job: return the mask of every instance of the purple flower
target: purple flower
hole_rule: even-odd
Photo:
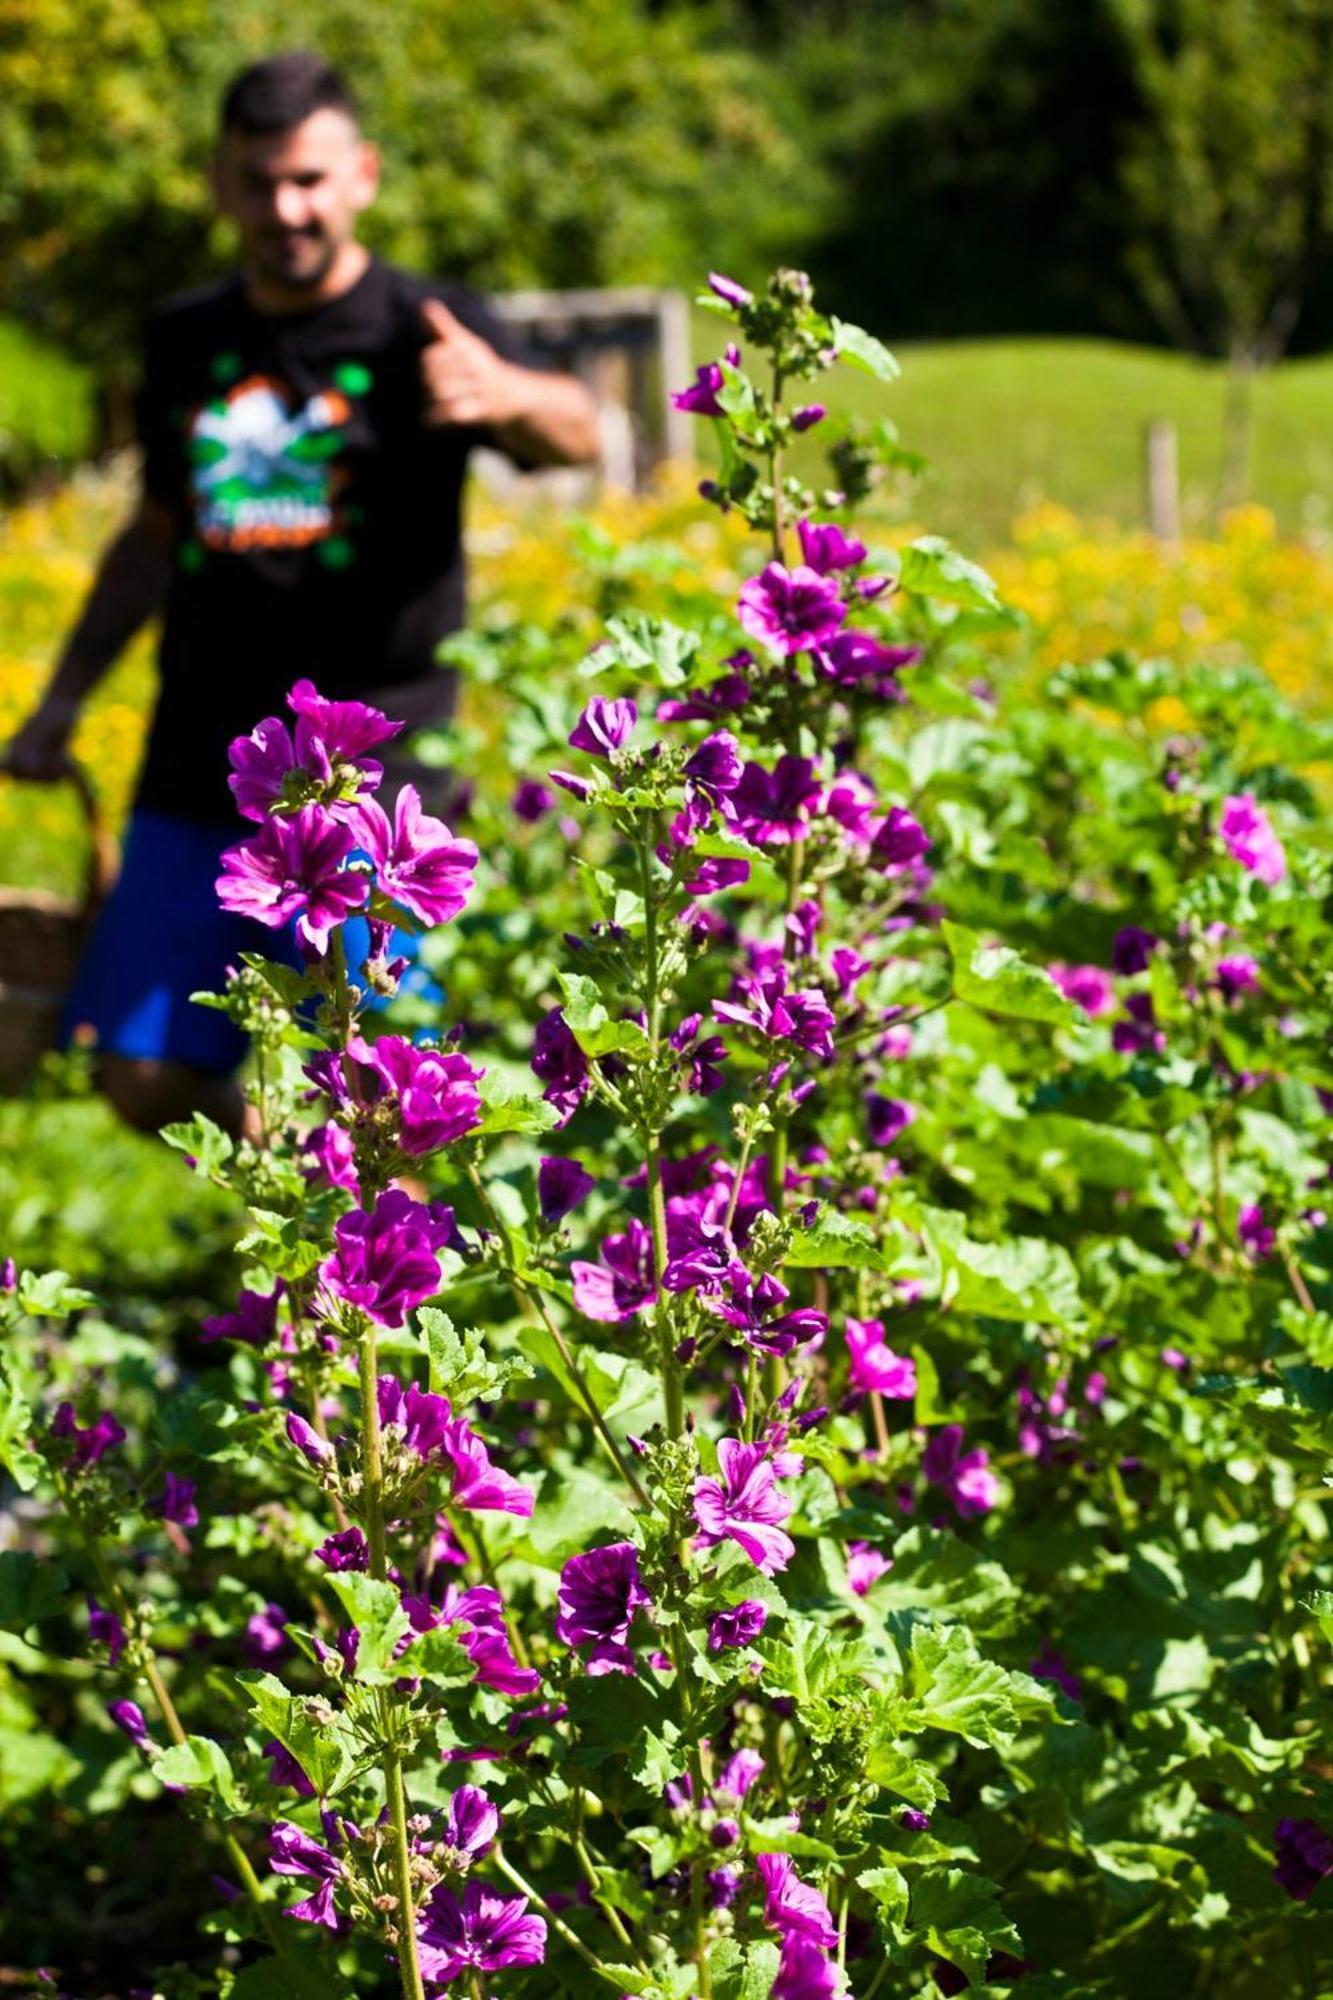
[[[1053,982],[1061,993],[1076,1004],[1091,1018],[1096,1018],[1109,1012],[1114,1004],[1115,990],[1111,976],[1103,969],[1092,964],[1072,965],[1056,962],[1046,968]]]
[[[164,1486],[160,1495],[145,1510],[183,1528],[198,1526],[199,1517],[196,1501],[197,1486],[195,1482],[168,1471],[164,1476]]]
[[[352,1525],[345,1530],[329,1536],[313,1553],[332,1573],[365,1572],[369,1566],[369,1548],[364,1534],[358,1526]]]
[[[1054,1647],[1050,1639],[1046,1638],[1042,1642],[1037,1655],[1029,1662],[1028,1671],[1033,1678],[1055,1684],[1072,1703],[1082,1704],[1082,1682]]]
[[[708,284],[713,293],[727,304],[737,308],[743,307],[751,302],[752,293],[737,282],[720,273],[710,272],[708,276]]]
[[[1112,1047],[1116,1052],[1125,1054],[1160,1053],[1166,1048],[1166,1034],[1157,1026],[1153,999],[1147,992],[1131,993],[1125,1000],[1125,1015],[1114,1023],[1112,1029]]]
[[[67,1468],[72,1471],[83,1471],[100,1460],[106,1452],[123,1442],[127,1434],[124,1428],[110,1412],[104,1412],[88,1427],[79,1427],[72,1403],[64,1401],[57,1408],[50,1426],[50,1433],[53,1438],[71,1441],[66,1460]]]
[[[891,646],[864,630],[846,630],[838,633],[816,656],[817,667],[821,677],[847,689],[864,685],[883,698],[896,697],[896,676],[900,669],[917,661],[923,656],[920,646]]]
[[[851,1366],[850,1373],[852,1383],[858,1390],[875,1392],[894,1400],[910,1400],[917,1394],[916,1365],[912,1358],[898,1356],[885,1344],[883,1320],[876,1319],[862,1320],[848,1315],[845,1328]]]
[[[792,414],[792,428],[797,434],[802,434],[823,420],[827,413],[826,406],[817,402],[797,408]]]
[[[392,824],[376,800],[366,800],[355,809],[353,821],[361,842],[374,861],[381,890],[424,925],[439,925],[451,919],[464,907],[471,892],[478,855],[474,842],[454,839],[445,823],[422,812],[417,788],[409,784],[402,787],[396,799]]]
[[[519,782],[510,801],[511,810],[518,819],[529,824],[535,823],[551,810],[555,803],[555,797],[548,787],[537,780],[524,779]]]
[[[368,884],[364,875],[341,867],[357,843],[354,833],[321,805],[311,804],[285,819],[267,819],[253,837],[224,852],[216,888],[222,907],[272,928],[281,928],[295,917],[298,938],[321,957],[327,950],[331,930],[367,900]],[[371,800],[358,811],[380,810]]]
[[[632,1318],[656,1298],[651,1232],[637,1218],[630,1218],[624,1232],[607,1237],[602,1244],[602,1264],[576,1260],[570,1265],[576,1306],[587,1318],[608,1324]]]
[[[827,1332],[828,1315],[812,1307],[780,1311],[789,1295],[788,1288],[770,1272],[755,1280],[739,1265],[730,1272],[731,1301],[717,1303],[713,1309],[752,1345],[771,1353],[786,1355],[796,1346],[821,1337]]]
[[[714,1002],[714,1012],[719,1018],[752,1028],[757,1033],[767,1038],[789,1040],[823,1062],[831,1060],[834,1053],[833,1037],[834,1017],[822,990],[813,987],[787,992],[787,967],[782,962],[756,979],[744,977],[736,983],[747,1004],[731,1001]]]
[[[464,1785],[453,1794],[442,1836],[443,1843],[449,1851],[450,1865],[460,1871],[482,1857],[494,1840],[500,1825],[500,1813],[483,1789],[472,1785]]]
[[[301,1148],[307,1163],[302,1166],[302,1173],[308,1181],[349,1192],[360,1198],[360,1184],[356,1166],[356,1146],[351,1134],[343,1127],[332,1121],[327,1121],[306,1134]]]
[[[152,1741],[144,1715],[138,1705],[130,1700],[118,1700],[107,1704],[107,1714],[116,1726],[139,1748],[146,1748]]]
[[[848,1543],[847,1558],[847,1574],[849,1587],[858,1597],[865,1597],[879,1577],[892,1569],[894,1562],[865,1541]]]
[[[595,1187],[595,1180],[578,1161],[570,1158],[542,1157],[538,1168],[537,1187],[539,1208],[542,1219],[549,1227],[555,1225],[575,1210]]]
[[[1132,977],[1146,970],[1160,942],[1159,938],[1152,932],[1135,925],[1126,925],[1117,931],[1112,947],[1112,965],[1115,973]]]
[[[273,1337],[276,1329],[277,1308],[284,1288],[280,1280],[271,1293],[263,1294],[244,1289],[240,1292],[236,1308],[233,1312],[210,1318],[202,1322],[200,1341],[209,1342],[225,1338],[256,1346],[266,1345]]]
[[[608,758],[627,741],[637,721],[638,711],[636,703],[630,698],[618,699],[595,697],[588,702],[569,738],[570,745],[599,758]]]
[[[750,687],[743,672],[735,669],[680,697],[667,697],[658,705],[658,720],[682,722],[692,720],[713,722],[746,706],[750,697]],[[733,667],[753,664],[752,657],[747,651],[742,651],[730,657]]]
[[[687,760],[684,769],[685,776],[706,793],[731,793],[740,782],[744,767],[737,739],[729,731],[716,731],[702,741]]]
[[[788,1932],[784,1936],[778,1971],[770,1991],[770,2000],[830,2000],[840,1991],[840,1977],[836,1963],[819,1945],[797,1932]]]
[[[87,1605],[89,1636],[94,1643],[104,1644],[108,1650],[109,1665],[114,1668],[118,1665],[125,1643],[124,1627],[116,1613],[99,1605],[95,1598],[87,1596]]]
[[[866,560],[867,546],[857,538],[849,537],[837,523],[819,523],[803,518],[796,524],[804,565],[822,575],[857,566]]]
[[[723,368],[719,362],[707,362],[697,367],[695,380],[683,390],[671,393],[670,401],[675,408],[701,417],[718,418],[725,414],[717,396],[725,386],[725,376]],[[738,367],[741,359],[738,349],[734,345],[727,347],[725,359],[733,367]]]
[[[1247,792],[1224,799],[1218,826],[1220,838],[1233,858],[1245,869],[1270,886],[1280,882],[1286,874],[1286,858],[1282,844],[1254,794]]]
[[[363,1100],[375,1103],[387,1094],[397,1099],[399,1129],[398,1140],[403,1152],[414,1157],[437,1150],[471,1131],[482,1121],[482,1103],[477,1086],[485,1072],[458,1051],[420,1047],[399,1036],[383,1036],[371,1045],[356,1037],[348,1045],[348,1053],[362,1066]]]
[[[735,1752],[720,1769],[713,1789],[715,1800],[738,1804],[742,1802],[764,1771],[765,1761],[763,1756],[753,1748],[743,1747]]]
[[[863,1099],[867,1116],[867,1132],[871,1145],[877,1148],[888,1148],[917,1118],[916,1108],[908,1102],[885,1097],[878,1093],[868,1092]]]
[[[932,845],[929,837],[914,816],[902,807],[891,808],[876,830],[870,849],[870,860],[886,871],[903,868],[920,859]]]
[[[0,1263],[0,1293],[12,1294],[18,1289],[18,1269],[16,1261],[13,1256],[6,1256]]]
[[[1261,1204],[1250,1204],[1242,1207],[1238,1215],[1237,1233],[1240,1243],[1252,1261],[1257,1262],[1263,1261],[1273,1254],[1277,1239],[1275,1229],[1265,1221],[1264,1213]]]
[[[928,1482],[941,1488],[962,1518],[971,1518],[992,1511],[999,1498],[999,1482],[990,1470],[988,1453],[980,1447],[964,1454],[962,1450],[963,1426],[953,1424],[944,1426],[929,1438],[923,1457],[923,1473]]]
[[[763,1573],[772,1574],[786,1567],[795,1551],[795,1544],[780,1525],[792,1512],[792,1503],[777,1488],[773,1465],[764,1446],[729,1438],[720,1441],[717,1448],[721,1478],[699,1476],[694,1486],[694,1514],[701,1547],[709,1547],[724,1539],[732,1539]]]
[[[907,1831],[915,1833],[927,1831],[931,1823],[929,1814],[914,1808],[906,1807],[899,1814],[900,1823]]]
[[[468,1970],[497,1971],[511,1966],[540,1964],[545,1958],[546,1924],[542,1918],[530,1912],[525,1897],[506,1898],[473,1878],[467,1884],[461,1900],[442,1884],[433,1889],[419,1921],[418,1933],[421,1970],[428,1983],[444,1985]]]
[[[558,1008],[545,1015],[534,1032],[531,1068],[545,1086],[542,1097],[556,1107],[563,1125],[572,1117],[588,1087],[589,1068],[587,1059],[565,1021],[563,1011]]]
[[[316,1797],[315,1788],[297,1760],[279,1740],[271,1739],[263,1745],[261,1754],[270,1761],[269,1781],[276,1788],[288,1788],[294,1790],[300,1798]]]
[[[737,828],[745,838],[757,844],[785,844],[804,836],[820,788],[811,759],[783,754],[771,773],[758,763],[747,763],[731,800]]]
[[[269,1837],[269,1865],[275,1873],[314,1879],[320,1885],[313,1895],[283,1912],[294,1919],[336,1929],[338,1923],[333,1900],[334,1885],[343,1875],[343,1864],[330,1850],[290,1822],[278,1822],[272,1827]]]
[[[287,1615],[284,1609],[276,1603],[269,1603],[259,1612],[252,1615],[245,1628],[244,1648],[248,1664],[260,1666],[278,1658],[289,1649],[290,1643],[285,1634]]]
[[[448,1399],[409,1384],[405,1391],[395,1377],[380,1376],[377,1389],[379,1416],[386,1431],[400,1432],[404,1444],[424,1461],[450,1464],[453,1476],[452,1503],[474,1511],[501,1511],[527,1517],[534,1511],[531,1491],[492,1463],[483,1440],[473,1432],[465,1419],[454,1416]]]
[[[713,1652],[746,1646],[763,1631],[768,1619],[768,1608],[760,1601],[747,1599],[736,1605],[718,1612],[709,1621],[708,1649]]]
[[[477,1682],[512,1697],[530,1695],[540,1687],[540,1677],[534,1669],[520,1667],[512,1654],[499,1591],[484,1585],[462,1590],[449,1583],[438,1612],[425,1599],[406,1597],[402,1604],[417,1632],[440,1628],[454,1631],[471,1659]]]
[[[652,1602],[639,1577],[636,1548],[630,1542],[603,1545],[567,1561],[561,1572],[555,1633],[566,1644],[579,1649],[591,1647],[588,1657],[591,1672],[634,1672],[634,1658],[627,1639],[636,1612]]]
[[[756,1867],[765,1890],[764,1919],[785,1938],[796,1935],[825,1950],[836,1947],[838,1935],[826,1900],[816,1888],[799,1880],[792,1856],[784,1854],[760,1854],[756,1856]]]
[[[339,1218],[334,1229],[336,1249],[320,1268],[321,1283],[333,1298],[366,1313],[376,1323],[393,1329],[403,1325],[408,1312],[435,1294],[440,1288],[439,1253],[454,1235],[453,1211],[439,1203],[423,1206],[396,1187],[380,1194],[371,1213],[358,1209]]]
[[[288,699],[298,717],[293,731],[278,717],[264,718],[250,735],[235,738],[228,748],[233,774],[228,781],[241,815],[261,823],[272,811],[307,803],[312,792],[332,793],[331,804],[359,787],[374,788],[382,779],[382,765],[361,753],[398,733],[404,725],[359,702],[329,702],[318,696],[309,681],[299,682]]]
[[[1277,1822],[1274,1838],[1277,1864],[1273,1871],[1273,1880],[1294,1900],[1307,1901],[1322,1879],[1333,1872],[1333,1838],[1311,1817],[1298,1820],[1286,1817]]]
[[[285,1427],[288,1440],[302,1455],[313,1468],[318,1469],[333,1463],[334,1453],[332,1446],[314,1430],[312,1426],[296,1412],[290,1411],[286,1414]]]
[[[1216,985],[1227,1005],[1233,1004],[1246,993],[1260,990],[1259,967],[1255,959],[1247,955],[1235,954],[1218,959],[1214,976]]]
[[[700,1037],[701,1016],[693,1014],[684,1018],[668,1038],[671,1045],[680,1054],[687,1069],[686,1083],[689,1090],[704,1096],[712,1095],[722,1087],[724,1080],[721,1065],[727,1054],[726,1046],[718,1036]]]
[[[303,678],[294,685],[287,697],[288,705],[296,715],[298,730],[303,723],[322,740],[331,758],[348,761],[360,760],[364,752],[397,735],[404,726],[402,722],[388,719],[381,711],[357,700],[336,700],[321,697],[310,680]]]
[[[737,614],[743,629],[777,655],[787,656],[827,644],[847,616],[835,583],[804,564],[791,569],[778,562],[770,562],[758,577],[748,580],[740,589]]]

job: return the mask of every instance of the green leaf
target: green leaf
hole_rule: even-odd
[[[478,1088],[483,1107],[482,1120],[475,1130],[484,1135],[507,1133],[539,1134],[551,1129],[558,1121],[557,1111],[535,1091],[525,1088],[514,1078],[491,1067],[484,1073]]]
[[[194,1159],[197,1171],[207,1177],[212,1175],[231,1158],[234,1151],[233,1140],[216,1123],[202,1114],[197,1114],[189,1120],[173,1123],[162,1128],[161,1137],[169,1144]]]
[[[898,582],[904,592],[973,609],[996,610],[1001,608],[996,584],[985,571],[961,555],[942,537],[928,536],[919,538],[902,549]]]
[[[860,327],[831,316],[829,324],[839,360],[846,362],[886,383],[894,381],[901,373],[899,365],[890,351],[874,336]]]
[[[226,1753],[219,1744],[205,1737],[190,1734],[183,1743],[171,1745],[154,1760],[154,1773],[163,1784],[174,1784],[210,1791],[228,1813],[239,1810],[235,1777]]]
[[[394,1585],[355,1573],[328,1576],[327,1582],[360,1632],[354,1679],[374,1685],[382,1685],[400,1676],[394,1660],[394,1649],[400,1639],[410,1631],[410,1623]]]
[[[941,1300],[955,1309],[1007,1320],[1026,1320],[1075,1326],[1085,1321],[1076,1268],[1064,1247],[1042,1238],[1011,1238],[999,1243],[979,1243],[967,1237],[964,1218],[955,1212],[922,1207],[917,1220],[925,1241],[939,1261],[942,1280]]]
[[[784,1265],[791,1268],[828,1269],[840,1268],[863,1269],[885,1272],[891,1268],[891,1259],[876,1243],[868,1226],[829,1207],[823,1207],[810,1227],[795,1230],[783,1258]]]
[[[459,1639],[445,1629],[434,1629],[419,1635],[397,1663],[399,1674],[417,1675],[441,1688],[454,1688],[470,1684],[475,1676],[474,1663]]]
[[[31,1410],[17,1382],[0,1374],[0,1461],[21,1491],[28,1492],[36,1486],[44,1470],[44,1462],[28,1443],[33,1427]]]
[[[1031,964],[1009,947],[983,942],[976,933],[946,919],[940,927],[953,961],[953,989],[955,996],[993,1014],[1052,1025],[1073,1025],[1079,1018],[1078,1008],[1055,985],[1048,972]]]
[[[776,1980],[780,1958],[779,1945],[767,1940],[752,1943],[746,1948],[731,1937],[716,1942],[709,1953],[708,1962],[714,2000],[767,2000]]]
[[[911,1648],[911,1701],[908,1726],[913,1730],[937,1728],[962,1737],[973,1745],[996,1747],[1012,1739],[1024,1719],[1055,1720],[1054,1698],[1049,1687],[982,1657],[970,1632],[964,1626],[920,1623],[913,1630]]]
[[[330,1798],[339,1791],[353,1769],[357,1755],[355,1745],[338,1724],[318,1727],[307,1718],[305,1698],[291,1694],[279,1679],[270,1673],[242,1669],[236,1677],[248,1694],[250,1706],[266,1734],[282,1743],[296,1760],[321,1797]]]
[[[1316,1618],[1325,1639],[1333,1644],[1333,1590],[1317,1590],[1301,1601],[1302,1607],[1307,1610]]]
[[[291,1950],[283,1956],[267,1958],[241,1970],[229,1990],[228,2000],[344,2000],[350,1990],[331,1963],[327,1954],[312,1954]]]
[[[1020,1935],[1001,1909],[995,1885],[985,1878],[955,1867],[924,1870],[911,1889],[910,1920],[913,1931],[920,1934],[923,1945],[961,1970],[971,1986],[982,1983],[991,1953],[1002,1950],[1021,1957],[1023,1947]]]
[[[653,677],[666,689],[683,686],[688,678],[686,665],[700,645],[700,635],[664,619],[634,610],[609,618],[606,625],[607,643],[598,646],[584,661],[579,672],[589,679],[617,666],[636,678]]]
[[[1019,1590],[1002,1567],[956,1536],[944,1536],[916,1525],[898,1536],[892,1545],[893,1568],[875,1582],[873,1602],[875,1614],[887,1619],[900,1614],[928,1612],[935,1618],[950,1622],[964,1621],[980,1636],[1009,1630],[1020,1598]]]
[[[57,1269],[38,1274],[25,1271],[20,1275],[16,1293],[17,1304],[24,1314],[34,1317],[63,1317],[94,1304],[94,1295],[74,1285],[63,1270]]]
[[[63,1604],[68,1585],[66,1574],[54,1563],[42,1560],[29,1551],[0,1551],[0,1626],[19,1633],[59,1611]]]
[[[753,414],[756,408],[756,393],[754,385],[743,371],[722,357],[718,364],[723,374],[723,385],[716,395],[717,404],[727,415],[737,419],[743,419]]]
[[[637,1022],[612,1020],[603,1002],[596,981],[585,975],[562,973],[557,974],[565,999],[563,1011],[566,1024],[585,1054],[596,1057],[611,1052],[646,1052],[647,1038],[644,1030]]]
[[[894,1944],[900,1942],[907,1922],[909,1899],[908,1881],[897,1866],[889,1865],[867,1869],[857,1876],[857,1884],[871,1896],[877,1906],[881,1930],[886,1939]]]
[[[484,1333],[470,1326],[459,1331],[448,1314],[441,1309],[429,1306],[420,1308],[415,1317],[430,1357],[430,1390],[447,1397],[459,1408],[480,1398],[490,1398],[515,1379],[527,1379],[533,1371],[520,1356],[495,1357],[488,1352]]]

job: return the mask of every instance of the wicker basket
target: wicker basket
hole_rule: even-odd
[[[116,844],[105,827],[92,786],[83,770],[71,765],[69,779],[79,800],[87,836],[87,857],[82,894],[73,900],[47,891],[0,886],[0,1094],[17,1095],[31,1084],[42,1055],[55,1045],[66,997],[75,977],[88,932],[114,880],[118,861]]]

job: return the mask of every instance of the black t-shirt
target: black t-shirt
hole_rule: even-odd
[[[168,302],[149,319],[139,412],[146,492],[178,516],[180,537],[160,646],[160,695],[138,788],[139,802],[196,819],[229,819],[226,745],[269,713],[286,713],[281,700],[294,681],[308,676],[325,695],[344,697],[402,688],[413,725],[448,715],[454,679],[434,666],[434,649],[464,618],[461,495],[469,452],[485,431],[423,423],[419,353],[430,337],[419,312],[425,298],[438,299],[508,360],[537,365],[482,301],[463,289],[421,279],[373,259],[359,281],[340,297],[299,316],[262,315],[248,303],[239,276]]]

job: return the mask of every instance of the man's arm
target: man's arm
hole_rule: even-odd
[[[534,466],[574,465],[596,461],[600,451],[600,433],[596,406],[588,390],[576,377],[525,368],[503,359],[484,339],[469,330],[438,300],[426,300],[421,307],[422,319],[430,338],[421,355],[426,424],[488,427],[519,460]]]
[[[62,651],[55,673],[39,706],[13,739],[3,762],[14,775],[35,780],[57,780],[67,768],[69,740],[84,702],[128,642],[165,600],[176,536],[175,516],[161,503],[145,496],[136,512],[106,550],[80,616]]]

